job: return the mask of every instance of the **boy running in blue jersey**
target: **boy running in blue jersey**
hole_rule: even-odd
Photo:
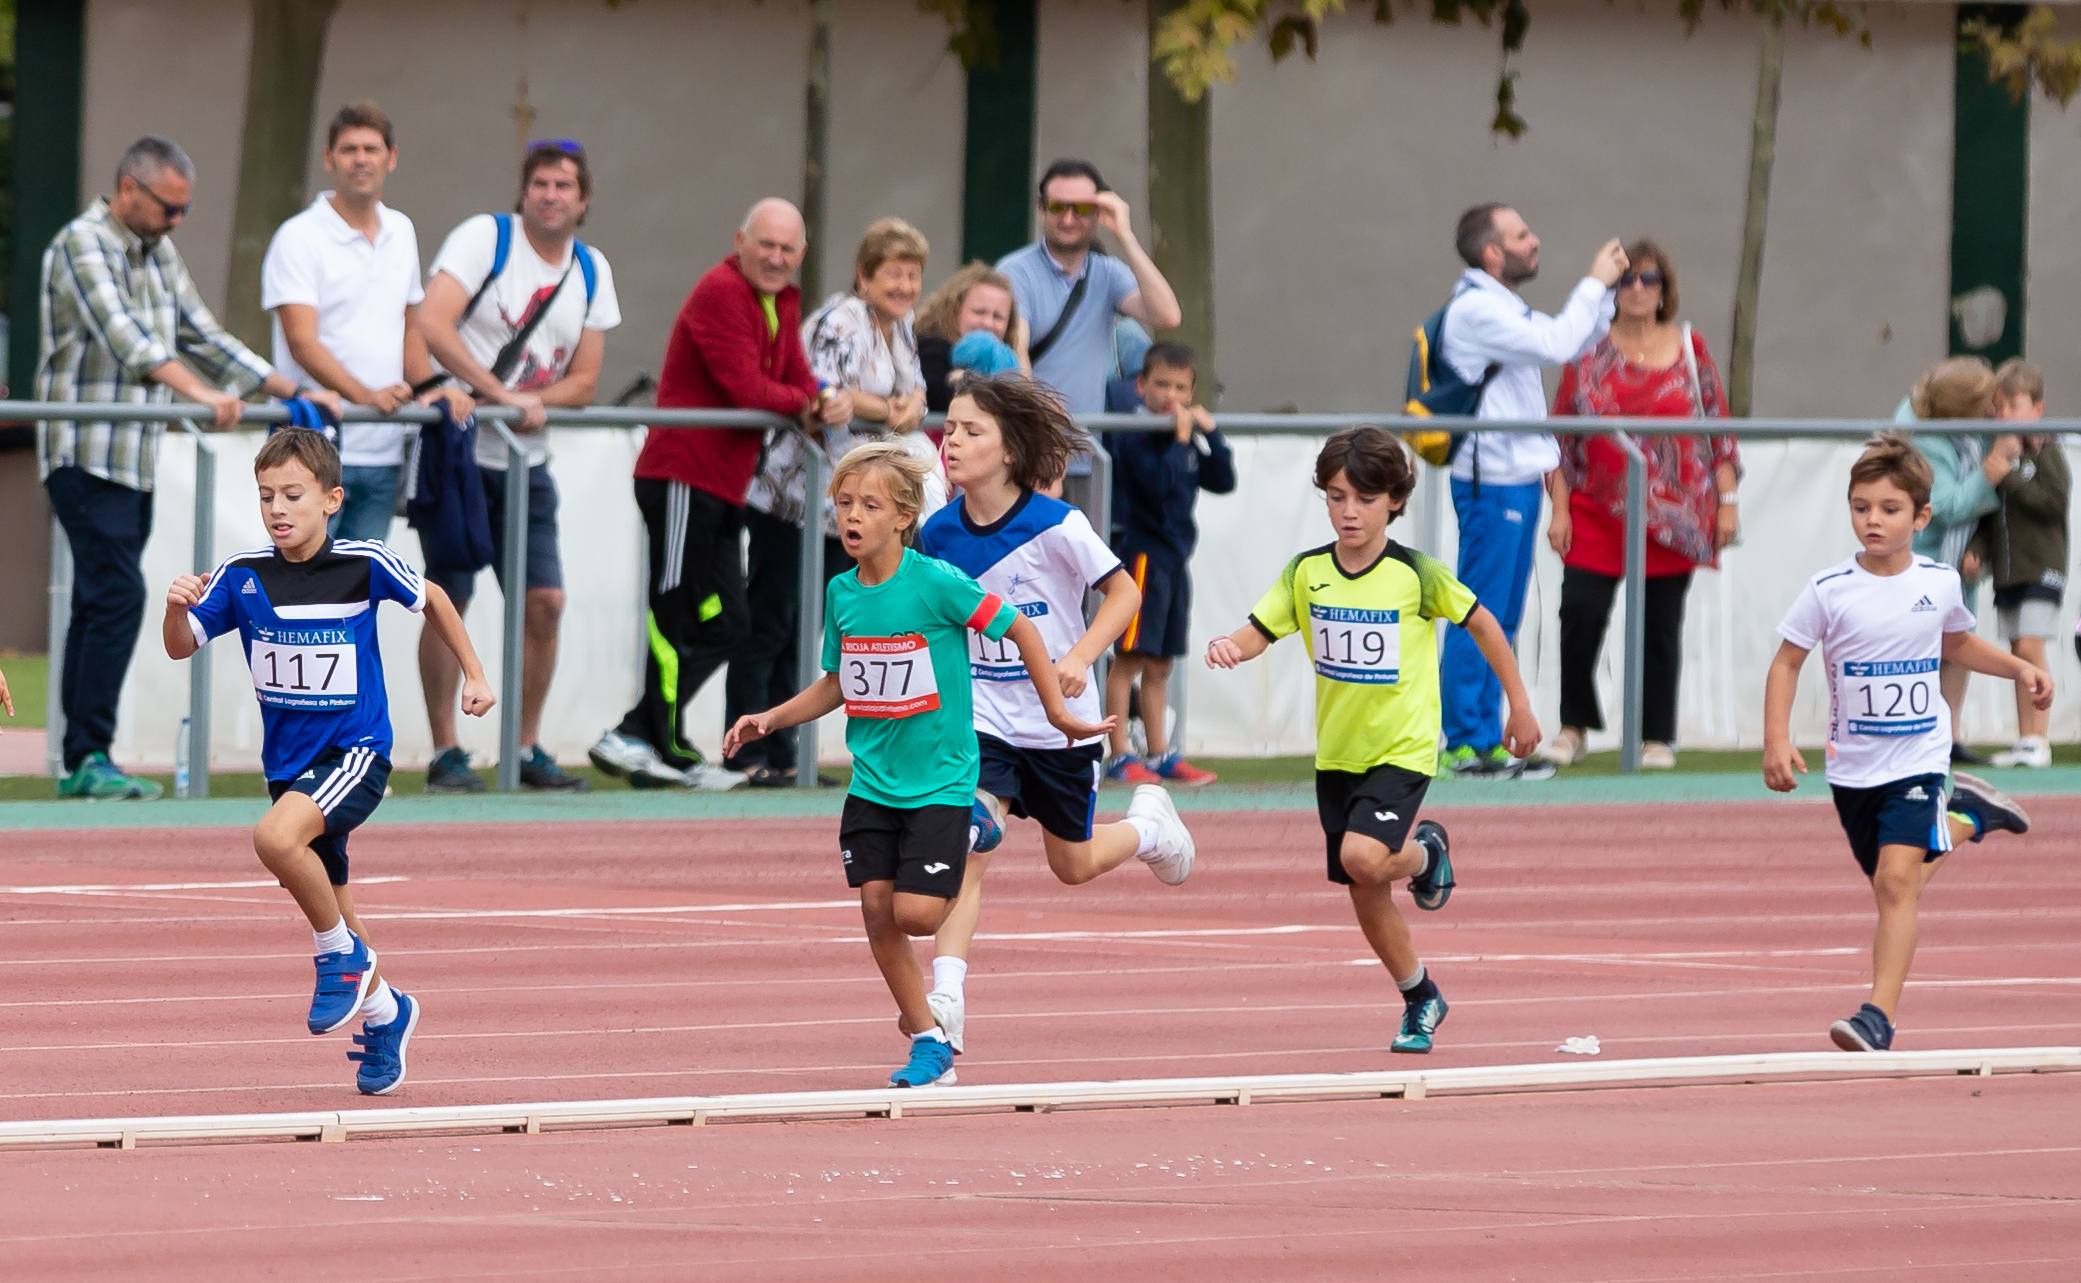
[[[943,447],[949,481],[962,493],[924,523],[918,547],[967,573],[1032,623],[1047,650],[1063,695],[1076,716],[1095,723],[1101,715],[1100,692],[1089,670],[1129,625],[1142,601],[1134,582],[1080,510],[1040,492],[1046,480],[1060,477],[1085,439],[1052,391],[1023,377],[969,379],[949,406]],[[1152,781],[1137,787],[1124,819],[1102,824],[1095,821],[1104,747],[1098,740],[1063,744],[1021,659],[1002,643],[973,638],[969,661],[977,687],[974,721],[982,762],[972,824],[975,838],[966,882],[936,941],[930,1006],[957,1051],[964,1050],[967,960],[979,920],[981,883],[1007,813],[1036,821],[1051,871],[1065,884],[1080,885],[1136,858],[1167,884],[1183,883],[1194,865],[1194,843],[1166,792]],[[1092,591],[1103,599],[1087,628],[1083,602]]]
[[[1851,470],[1847,499],[1861,551],[1812,578],[1778,627],[1782,641],[1766,682],[1763,773],[1768,788],[1789,793],[1807,768],[1788,731],[1800,669],[1813,647],[1823,648],[1831,700],[1825,772],[1851,852],[1871,884],[1877,907],[1870,999],[1829,1030],[1836,1046],[1849,1051],[1888,1051],[1896,1032],[1893,1023],[1917,943],[1919,895],[1958,841],[1978,842],[1990,831],[2028,832],[2028,815],[1985,781],[1959,771],[1945,788],[1953,744],[1949,709],[1940,691],[1939,670],[1943,663],[2014,680],[2039,710],[2049,709],[2054,693],[2050,674],[1975,637],[1957,569],[1914,553],[1911,540],[1931,521],[1932,470],[1926,458],[1903,437],[1888,433],[1873,439]]]
[[[973,727],[967,634],[1007,643],[1023,662],[1049,724],[1073,740],[1105,734],[1111,723],[1084,723],[1065,705],[1043,640],[1032,621],[960,570],[907,547],[917,527],[929,465],[893,441],[852,450],[834,468],[831,489],[842,544],[857,566],[827,583],[822,678],[779,707],[741,717],[725,736],[724,755],[777,730],[814,720],[844,706],[854,771],[838,834],[848,885],[859,890],[869,944],[899,1010],[899,1028],[911,1038],[910,1059],[889,1078],[893,1087],[953,1084],[953,1048],[929,1003],[911,939],[938,931],[963,883],[980,757]]]
[[[1392,883],[1406,879],[1413,902],[1426,912],[1443,908],[1456,885],[1445,827],[1416,817],[1438,765],[1437,747],[1442,723],[1436,619],[1463,627],[1497,675],[1510,708],[1503,744],[1516,759],[1529,756],[1541,736],[1509,644],[1499,622],[1442,563],[1390,540],[1386,528],[1403,512],[1416,477],[1401,441],[1379,427],[1363,426],[1334,433],[1317,456],[1314,482],[1324,495],[1336,541],[1292,557],[1241,627],[1207,646],[1208,666],[1227,670],[1262,654],[1278,640],[1299,631],[1315,675],[1316,787],[1330,882],[1345,886],[1363,934],[1400,989],[1405,1008],[1391,1051],[1427,1054],[1448,1007],[1414,947],[1406,921],[1392,899]]]
[[[322,434],[290,428],[269,436],[254,461],[262,517],[273,546],[232,555],[207,576],[181,575],[169,588],[163,634],[166,651],[176,661],[192,656],[213,638],[237,629],[263,715],[262,763],[274,804],[255,829],[255,852],[302,909],[314,933],[316,983],[307,1023],[311,1034],[330,1034],[360,1015],[364,1031],[354,1036],[357,1088],[364,1094],[387,1095],[405,1080],[407,1048],[421,1014],[418,1001],[383,980],[348,891],[347,835],[367,819],[384,795],[392,743],[375,611],[386,600],[426,614],[434,631],[456,656],[465,675],[461,708],[480,717],[495,703],[460,617],[445,593],[379,541],[331,541],[326,524],[344,501],[338,452]]]

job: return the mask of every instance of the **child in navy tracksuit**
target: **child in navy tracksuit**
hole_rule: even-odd
[[[1190,605],[1189,561],[1198,537],[1193,510],[1199,490],[1227,495],[1237,486],[1233,455],[1207,410],[1195,402],[1195,355],[1188,346],[1161,342],[1148,349],[1136,385],[1146,412],[1175,419],[1174,433],[1125,432],[1114,434],[1113,536],[1115,550],[1143,595],[1140,609],[1119,642],[1107,682],[1106,712],[1119,720],[1112,734],[1108,779],[1135,784],[1162,782],[1191,787],[1213,782],[1215,775],[1190,765],[1168,741],[1166,685],[1174,660],[1186,653]],[[1146,755],[1138,758],[1128,750],[1129,701],[1140,680],[1139,713],[1145,729]]]

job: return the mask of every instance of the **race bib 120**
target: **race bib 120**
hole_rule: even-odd
[[[839,679],[848,716],[859,718],[905,718],[939,709],[940,696],[928,644],[923,637],[915,634],[895,637],[847,637],[842,640]]]
[[[1309,611],[1315,670],[1322,677],[1336,681],[1367,684],[1397,684],[1399,677],[1399,610],[1361,609],[1310,604]]]
[[[352,642],[310,645],[254,641],[248,653],[252,680],[260,702],[280,707],[311,708],[345,708],[354,706],[358,697],[358,667],[356,647]]]
[[[1916,735],[1935,731],[1939,660],[1935,658],[1899,661],[1843,662],[1841,687],[1847,731],[1852,734],[1886,736]]]

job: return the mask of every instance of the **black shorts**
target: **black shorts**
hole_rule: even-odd
[[[1191,585],[1187,566],[1165,553],[1122,552],[1123,564],[1141,592],[1141,605],[1117,644],[1118,653],[1160,658],[1178,658],[1188,653]]]
[[[894,882],[896,891],[953,899],[958,897],[964,876],[969,837],[970,807],[941,804],[908,809],[892,807],[848,794],[843,808],[839,838],[848,886],[856,889],[870,882]]]
[[[1034,820],[1048,833],[1068,841],[1088,841],[1093,834],[1104,750],[1102,744],[1040,749],[1018,747],[987,735],[978,735],[981,758],[979,787],[1002,800],[1011,815]]]
[[[1330,882],[1348,886],[1353,882],[1341,863],[1341,848],[1346,832],[1355,832],[1383,843],[1391,853],[1402,850],[1432,778],[1392,764],[1382,764],[1363,774],[1320,769],[1315,773],[1319,815],[1326,839],[1327,875]]]
[[[1881,847],[1906,846],[1923,850],[1925,862],[1940,859],[1953,848],[1946,814],[1948,799],[1946,775],[1927,774],[1869,787],[1832,786],[1836,810],[1856,860],[1867,878],[1874,877]]]
[[[292,790],[310,796],[325,816],[326,831],[311,842],[311,849],[322,858],[331,884],[342,887],[350,881],[347,848],[348,834],[368,819],[383,798],[392,765],[385,756],[368,748],[333,748],[292,779],[268,781],[270,798],[277,801]]]

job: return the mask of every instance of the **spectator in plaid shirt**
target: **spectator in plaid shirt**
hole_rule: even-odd
[[[118,166],[114,196],[100,198],[56,235],[42,258],[40,348],[34,395],[46,401],[165,403],[175,399],[208,407],[214,427],[229,428],[240,420],[244,395],[259,390],[281,398],[298,394],[296,385],[222,329],[201,299],[168,236],[190,208],[193,163],[176,143],[148,135],[131,145]],[[41,472],[54,512],[65,530],[75,567],[71,614],[61,672],[61,705],[66,720],[60,797],[155,798],[160,786],[125,774],[109,761],[118,700],[146,603],[140,557],[150,530],[157,449],[165,424],[53,421],[38,423]],[[333,393],[304,394],[338,411]]]

